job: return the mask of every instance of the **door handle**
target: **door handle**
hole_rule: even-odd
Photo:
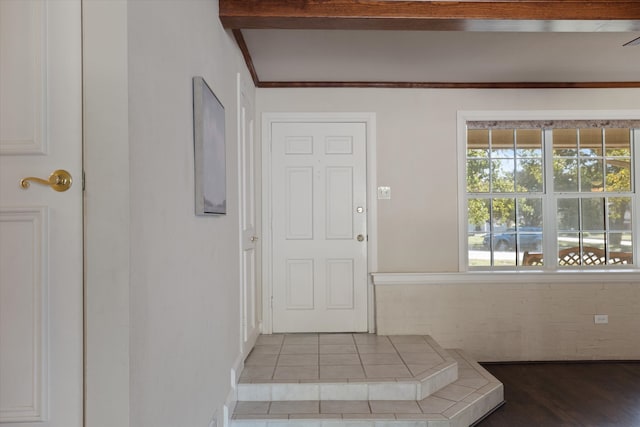
[[[365,240],[365,238],[363,234],[359,234],[356,239],[357,239],[357,241],[361,242]]]
[[[62,192],[66,191],[71,187],[72,183],[72,177],[68,171],[62,170],[55,170],[49,177],[49,179],[47,180],[41,178],[33,177],[26,177],[20,180],[20,186],[24,189],[29,189],[31,182],[33,182],[51,187],[54,191]]]
[[[253,235],[250,239],[251,242],[255,242],[259,240],[259,237],[254,235],[254,237]]]

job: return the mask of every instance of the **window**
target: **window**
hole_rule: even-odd
[[[553,124],[527,121],[521,122],[479,122],[467,123],[466,134],[465,179],[467,238],[467,268],[472,269],[549,269],[599,266],[604,267],[633,264],[634,242],[634,128],[608,122],[601,126],[582,122],[562,122]]]

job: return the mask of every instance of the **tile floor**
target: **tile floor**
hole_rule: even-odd
[[[412,379],[444,362],[446,358],[428,342],[428,337],[420,336],[380,336],[369,334],[276,334],[260,336],[253,350],[245,361],[245,366],[240,378],[240,383],[324,382],[400,381]]]
[[[449,354],[458,362],[459,379],[431,395],[421,400],[329,400],[277,401],[237,401],[233,417],[234,425],[243,426],[271,426],[273,422],[287,420],[291,426],[316,426],[312,420],[333,420],[351,425],[378,425],[376,420],[383,422],[395,420],[397,426],[414,419],[418,423],[409,425],[441,426],[467,425],[500,404],[503,398],[502,384],[474,361],[458,351],[450,350]],[[393,339],[411,340],[405,337],[375,337],[376,342],[361,345],[379,345],[388,349],[390,346],[396,349],[396,355],[403,361],[402,354],[397,345],[401,344]],[[278,337],[266,336],[258,346],[277,346],[279,341],[281,350],[286,346],[287,335]],[[357,342],[372,339],[350,335],[354,341],[355,353],[345,353],[358,355],[369,354],[393,354],[395,353],[360,353]],[[323,354],[320,349],[320,338],[316,337],[318,350],[312,355],[318,357],[316,367],[322,367],[320,361]],[[346,335],[342,338],[333,337],[329,340],[344,340],[341,344],[325,343],[330,346],[348,346]],[[270,364],[274,373],[279,362],[277,356]],[[341,365],[361,367],[366,374],[366,364],[362,359],[358,365]],[[415,342],[403,344],[420,345],[414,337]],[[452,422],[457,417],[460,423]],[[279,356],[288,354],[280,351]],[[313,346],[312,344],[291,344]]]

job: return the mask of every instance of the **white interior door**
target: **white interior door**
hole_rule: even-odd
[[[81,46],[81,0],[0,0],[0,422],[1,426],[80,427],[83,422],[82,183],[81,145],[82,141]],[[56,169],[66,169],[74,179],[70,189],[61,193],[34,182],[26,189],[20,186],[21,179],[27,177],[47,178]]]
[[[256,249],[258,238],[256,231],[255,188],[254,141],[254,120],[253,107],[239,73],[238,76],[239,122],[238,132],[239,150],[238,156],[239,164],[241,241],[241,290],[242,336],[241,349],[243,356],[247,356],[253,347],[259,334],[259,327],[257,311],[257,301],[258,297],[257,284],[257,262]]]
[[[272,239],[273,253],[272,262],[273,280],[272,284],[273,332],[331,332],[367,330],[367,264],[366,127],[365,123],[273,123],[271,131]]]

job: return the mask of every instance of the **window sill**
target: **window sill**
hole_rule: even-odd
[[[374,286],[453,284],[502,284],[525,283],[621,283],[640,282],[640,269],[620,269],[612,270],[583,269],[568,271],[556,271],[552,272],[539,270],[535,271],[478,271],[447,273],[371,273]]]

